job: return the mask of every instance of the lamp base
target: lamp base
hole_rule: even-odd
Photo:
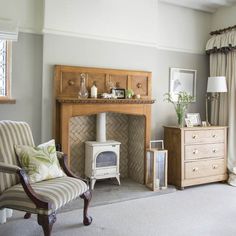
[[[208,113],[208,102],[211,102],[218,99],[219,97],[219,93],[214,93],[216,94],[211,95],[213,94],[206,94],[206,105],[205,103],[206,107],[206,126],[211,126],[210,122],[209,124]]]

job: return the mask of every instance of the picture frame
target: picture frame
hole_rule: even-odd
[[[187,113],[186,115],[187,119],[189,119],[192,126],[201,126],[201,122],[200,113]]]
[[[196,102],[196,86],[197,70],[190,69],[174,68],[170,68],[169,88],[169,91],[172,97],[173,101],[177,101],[178,99],[178,93],[181,92],[186,92],[191,95],[194,99],[193,98],[193,102]]]
[[[125,99],[125,89],[114,89],[115,93],[114,91],[116,97],[118,98],[116,99]]]
[[[185,118],[185,123],[187,127],[193,127],[193,124],[191,123],[191,119],[187,118]]]

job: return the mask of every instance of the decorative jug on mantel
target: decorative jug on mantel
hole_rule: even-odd
[[[83,72],[81,75],[80,73],[80,89],[78,94],[78,98],[88,98],[88,91],[86,87],[86,83],[85,78],[86,80],[86,76]]]

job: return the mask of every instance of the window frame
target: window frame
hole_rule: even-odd
[[[6,95],[4,96],[0,96],[0,104],[5,103],[14,104],[16,102],[15,99],[12,99],[11,94],[11,77],[12,59],[12,42],[8,40],[4,40],[6,41],[6,78],[5,76],[6,82],[5,80],[6,88]]]

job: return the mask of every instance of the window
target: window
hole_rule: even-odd
[[[0,40],[0,102],[9,102],[14,101],[10,99],[10,54],[11,42],[10,42],[6,40]]]
[[[0,96],[5,96],[9,95],[7,93],[8,87],[7,80],[8,76],[7,69],[7,41],[5,40],[0,40]]]

